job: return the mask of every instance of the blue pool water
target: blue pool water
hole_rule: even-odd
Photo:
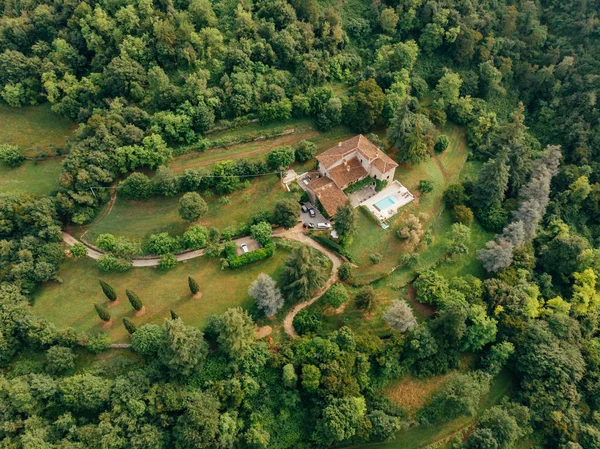
[[[375,205],[378,209],[382,211],[392,206],[397,203],[397,201],[393,195],[390,195],[375,203]]]

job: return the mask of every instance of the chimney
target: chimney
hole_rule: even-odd
[[[338,147],[341,147],[342,142],[338,142]]]

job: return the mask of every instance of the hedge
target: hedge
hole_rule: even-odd
[[[370,220],[374,223],[378,225],[382,225],[379,219],[368,209],[368,207],[361,205],[360,207],[359,205],[359,210]]]
[[[342,256],[346,258],[350,261],[352,261],[352,257],[350,253],[340,245],[334,241],[328,238],[321,235],[311,235],[311,237],[318,242]]]
[[[233,269],[241,267],[272,256],[274,254],[275,246],[273,242],[269,242],[262,248],[242,254],[238,256],[236,254],[236,245],[226,245],[225,250],[227,257],[229,267]]]

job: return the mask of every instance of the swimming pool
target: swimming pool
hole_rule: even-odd
[[[388,196],[379,201],[375,203],[374,204],[375,207],[381,211],[382,211],[394,205],[398,202],[396,198],[392,195],[388,195]]]

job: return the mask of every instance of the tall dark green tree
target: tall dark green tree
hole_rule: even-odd
[[[103,280],[99,280],[100,285],[106,297],[112,302],[116,301],[117,297],[116,291],[115,291],[113,287],[104,281]]]
[[[473,206],[481,209],[501,206],[507,190],[509,179],[508,152],[504,147],[495,158],[488,161],[484,164],[475,183],[471,199]]]
[[[142,310],[143,306],[143,304],[141,300],[138,295],[134,292],[130,290],[126,289],[126,294],[133,308],[137,311],[138,311]]]
[[[356,231],[356,213],[354,208],[348,199],[346,203],[338,208],[333,218],[334,222],[333,227],[337,232],[343,244],[344,243],[349,242],[350,239]]]
[[[190,290],[193,295],[197,294],[200,290],[200,287],[198,283],[195,279],[190,276],[188,276],[188,285]]]
[[[111,316],[108,310],[105,305],[99,304],[95,304],[94,306],[96,311],[98,315],[102,321],[107,322],[111,320]]]
[[[126,317],[123,317],[123,324],[128,333],[132,335],[136,332],[137,328],[137,327],[133,322],[132,320]]]
[[[315,292],[318,287],[322,285],[324,278],[323,270],[316,258],[312,257],[309,251],[305,246],[294,248],[291,254],[286,260],[284,270],[281,275],[280,283],[283,295],[292,300],[306,300],[310,298],[311,294]]]

